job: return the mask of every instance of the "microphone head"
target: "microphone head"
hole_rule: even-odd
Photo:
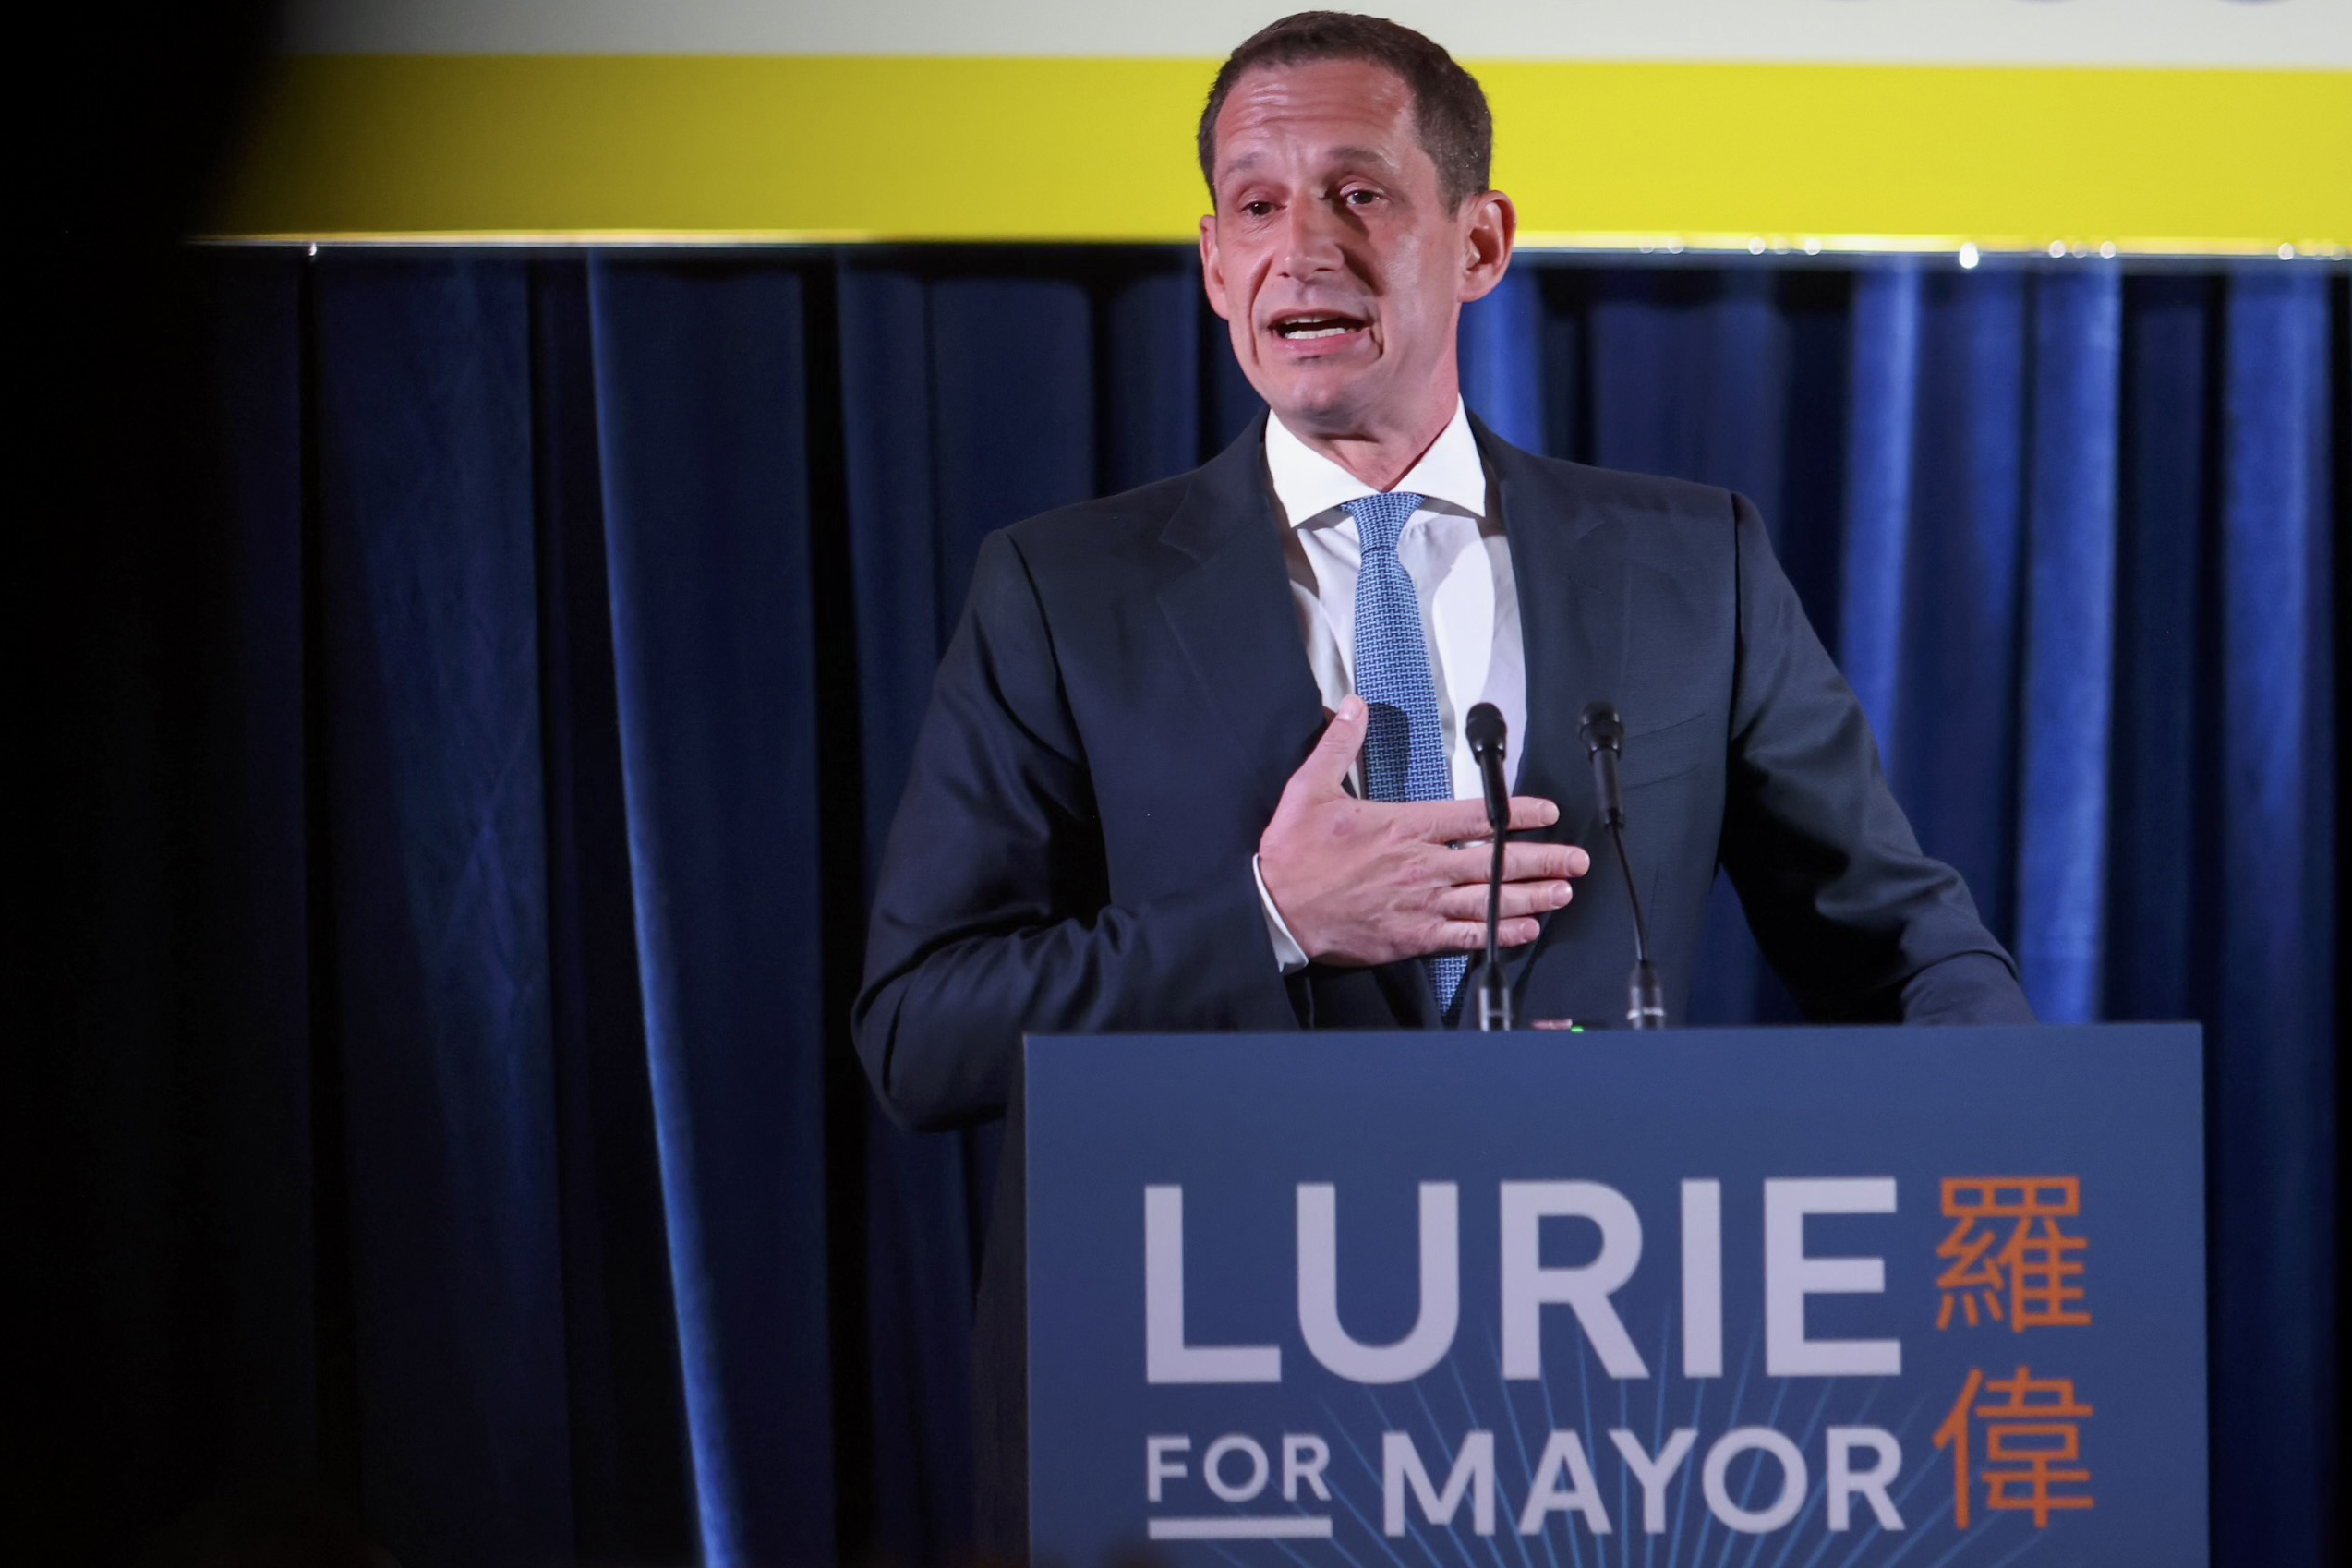
[[[1500,759],[1505,753],[1507,724],[1499,709],[1491,703],[1480,702],[1468,711],[1465,723],[1465,734],[1473,756],[1481,759],[1490,753]]]
[[[1622,750],[1623,728],[1617,711],[1607,701],[1595,701],[1586,707],[1582,715],[1580,732],[1589,753],[1603,750],[1617,752]]]

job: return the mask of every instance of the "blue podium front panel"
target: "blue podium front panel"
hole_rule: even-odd
[[[1032,1542],[1036,1560],[1403,1568],[1813,1568],[2203,1564],[2207,1548],[2200,1047],[2193,1025],[2080,1028],[1047,1038],[1029,1042],[1026,1075]]]

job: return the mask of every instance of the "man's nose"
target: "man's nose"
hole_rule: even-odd
[[[1316,199],[1291,202],[1285,210],[1286,226],[1281,265],[1285,274],[1297,279],[1342,267],[1342,245],[1346,225],[1343,217],[1330,204]]]

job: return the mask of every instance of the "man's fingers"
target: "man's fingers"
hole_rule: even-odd
[[[1588,853],[1579,846],[1527,842],[1505,844],[1502,871],[1506,885],[1566,879],[1585,875],[1591,866]],[[1430,862],[1440,876],[1454,887],[1484,887],[1491,872],[1492,850],[1490,841],[1432,853]]]
[[[1501,891],[1500,909],[1504,919],[1540,916],[1569,904],[1572,895],[1570,886],[1564,879],[1506,883]],[[1483,882],[1457,886],[1440,896],[1435,907],[1447,919],[1484,922],[1488,891]]]
[[[1491,831],[1482,802],[1475,800],[1422,802],[1405,808],[1416,814],[1418,836],[1433,843],[1457,843],[1491,838]],[[1550,801],[1531,797],[1515,797],[1512,800],[1511,828],[1517,831],[1549,826],[1558,821],[1558,809]]]
[[[1436,928],[1432,935],[1431,952],[1474,952],[1484,948],[1485,928],[1483,920],[1474,921],[1449,921]],[[1520,917],[1501,921],[1498,929],[1498,946],[1508,947],[1524,946],[1534,941],[1540,932],[1539,923],[1533,918]]]
[[[1524,831],[1551,826],[1559,820],[1559,809],[1551,801],[1537,797],[1514,797],[1509,802],[1511,810],[1510,826],[1514,831]],[[1484,823],[1484,814],[1481,806],[1480,822]]]
[[[1590,855],[1580,846],[1535,843],[1507,843],[1504,851],[1504,874],[1506,882],[1581,877],[1590,870]],[[1490,862],[1491,848],[1486,852]]]
[[[1294,782],[1304,781],[1319,794],[1334,795],[1341,794],[1364,742],[1368,711],[1362,698],[1351,694],[1343,698],[1310,753],[1294,776]]]
[[[1457,800],[1417,803],[1400,808],[1409,814],[1415,836],[1429,843],[1443,845],[1480,838],[1491,832],[1481,802]]]

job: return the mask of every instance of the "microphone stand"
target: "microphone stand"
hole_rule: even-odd
[[[1511,999],[1499,955],[1500,899],[1504,877],[1506,839],[1509,824],[1509,798],[1502,767],[1506,744],[1506,722],[1493,704],[1476,704],[1465,718],[1465,734],[1480,769],[1485,802],[1492,838],[1485,935],[1484,961],[1478,974],[1478,1018],[1480,1031],[1509,1031],[1513,1026]]]
[[[1618,770],[1623,734],[1622,720],[1610,704],[1596,701],[1585,709],[1581,730],[1592,763],[1602,817],[1610,833],[1625,886],[1634,922],[1635,961],[1629,979],[1628,1025],[1636,1030],[1663,1028],[1667,1025],[1661,978],[1647,955],[1646,924],[1624,840],[1624,811]]]
[[[1621,813],[1610,825],[1621,869],[1624,876],[1634,925],[1635,960],[1629,981],[1628,1024],[1634,1029],[1658,1029],[1666,1026],[1661,978],[1646,953],[1646,926],[1625,849]]]
[[[1505,831],[1500,825],[1494,830],[1486,923],[1484,962],[1480,971],[1478,1000],[1478,1026],[1481,1031],[1508,1031],[1513,1027],[1511,1000],[1499,957],[1500,897],[1504,874]]]

